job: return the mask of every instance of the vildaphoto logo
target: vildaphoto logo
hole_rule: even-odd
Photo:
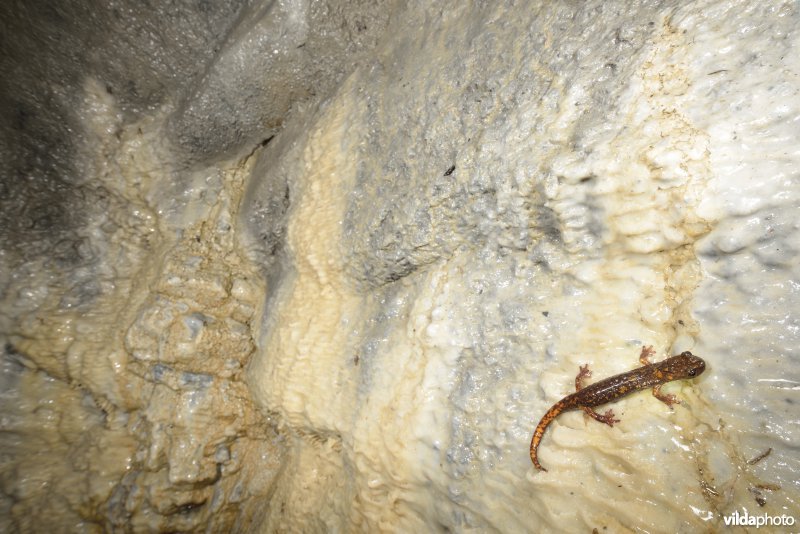
[[[754,526],[757,528],[764,526],[793,526],[795,523],[795,517],[785,514],[781,515],[772,516],[765,513],[761,515],[749,515],[746,509],[742,515],[737,510],[729,515],[723,516],[723,521],[726,526]]]

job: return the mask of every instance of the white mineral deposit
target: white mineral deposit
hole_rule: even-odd
[[[77,0],[62,5],[5,3],[0,67],[0,460],[0,530],[6,532],[712,532],[748,525],[790,532],[800,520],[800,7],[797,2],[731,0],[470,2],[323,0],[141,3],[127,0],[96,6]],[[653,346],[653,362],[688,351],[705,361],[703,374],[672,378],[641,369],[679,402],[672,406],[616,382],[597,414],[613,410],[614,426],[594,421],[575,404],[551,421],[538,446],[539,471],[528,453],[534,429],[550,407],[574,392],[580,366],[592,369],[582,386],[639,368],[642,346]]]

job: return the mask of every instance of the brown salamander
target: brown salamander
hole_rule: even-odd
[[[591,376],[588,364],[581,366],[575,381],[576,392],[565,397],[550,408],[541,419],[534,432],[530,446],[530,457],[535,467],[543,471],[547,470],[538,462],[537,449],[548,426],[559,414],[565,411],[580,409],[596,420],[611,426],[620,420],[614,418],[613,410],[608,410],[602,415],[596,412],[592,408],[618,399],[633,392],[652,387],[654,396],[671,407],[679,402],[674,395],[664,394],[660,391],[662,385],[671,381],[695,377],[701,374],[705,369],[705,361],[688,351],[656,363],[651,363],[648,358],[655,353],[651,347],[643,347],[640,356],[640,362],[645,366],[613,376],[584,387],[582,380]]]

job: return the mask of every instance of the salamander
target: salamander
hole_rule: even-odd
[[[688,351],[656,363],[651,363],[648,358],[654,354],[652,347],[643,347],[640,356],[640,361],[644,366],[627,372],[613,376],[584,387],[583,380],[592,376],[587,364],[581,366],[575,380],[576,392],[567,396],[552,406],[544,415],[534,431],[530,446],[530,457],[535,467],[540,470],[547,471],[539,462],[537,456],[537,449],[549,424],[560,414],[565,411],[580,409],[596,420],[611,426],[621,421],[615,418],[613,411],[609,409],[602,415],[596,412],[592,408],[618,399],[633,392],[653,387],[653,395],[672,409],[672,405],[680,403],[674,395],[664,394],[660,391],[662,385],[671,381],[696,377],[705,370],[705,361]]]

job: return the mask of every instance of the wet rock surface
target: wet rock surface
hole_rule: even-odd
[[[7,4],[3,16],[0,139],[0,425],[0,529],[10,531],[355,531],[696,530],[720,525],[733,510],[800,517],[792,405],[797,372],[797,150],[799,15],[793,4],[629,2],[498,4],[297,1],[157,4]],[[589,363],[598,379],[636,367],[641,344],[654,345],[660,356],[691,349],[709,364],[701,379],[664,387],[683,401],[672,412],[643,392],[613,405],[622,422],[612,429],[567,413],[550,428],[539,455],[551,472],[534,472],[527,453],[532,426],[551,404],[572,391],[578,366]]]

